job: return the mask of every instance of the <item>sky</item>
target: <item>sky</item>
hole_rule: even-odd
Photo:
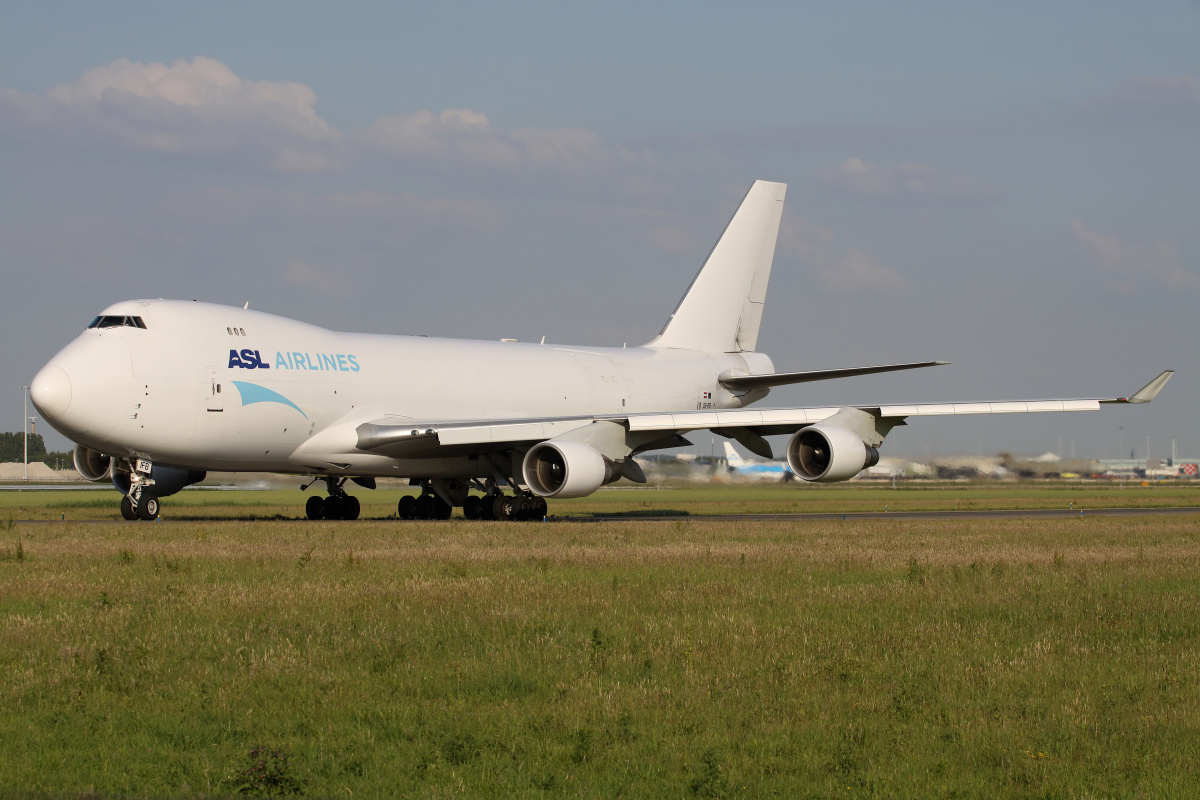
[[[107,304],[128,298],[169,297],[241,305],[342,330],[602,345],[641,344],[656,335],[753,179],[790,185],[758,347],[783,371],[944,359],[952,366],[777,389],[761,406],[1127,396],[1167,367],[1179,373],[1153,404],[1091,413],[917,420],[889,436],[885,455],[1043,453],[1112,458],[1121,449],[1162,458],[1176,436],[1181,456],[1200,456],[1200,425],[1194,413],[1200,284],[1200,2],[680,3],[21,3],[7,9],[0,37],[0,371],[9,378],[0,429],[20,429],[23,385]],[[67,448],[66,440],[40,425],[50,448]]]

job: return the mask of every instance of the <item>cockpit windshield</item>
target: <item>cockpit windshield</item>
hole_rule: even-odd
[[[88,327],[89,329],[98,328],[127,327],[131,327],[143,329],[147,327],[140,316],[124,316],[102,315],[96,317]]]

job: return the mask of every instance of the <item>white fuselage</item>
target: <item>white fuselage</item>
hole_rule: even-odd
[[[735,397],[716,381],[722,373],[771,373],[770,359],[759,353],[717,354],[657,347],[605,348],[342,333],[256,311],[197,302],[155,300],[118,302],[102,314],[140,317],[146,327],[89,328],[56,355],[39,376],[44,415],[54,427],[72,440],[107,454],[202,470],[305,472],[331,470],[328,454],[337,453],[335,470],[345,474],[408,477],[476,474],[480,468],[471,459],[400,459],[354,450],[353,433],[356,424],[387,417],[394,421],[492,420],[739,407],[765,393]]]

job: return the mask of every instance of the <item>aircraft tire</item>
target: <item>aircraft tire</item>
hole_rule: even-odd
[[[309,520],[319,520],[325,517],[325,503],[323,498],[314,494],[308,498],[305,507],[305,511],[306,515]]]
[[[434,504],[432,495],[423,494],[416,498],[416,518],[426,520],[434,518]]]
[[[417,518],[416,499],[410,495],[405,495],[399,499],[397,507],[397,515],[400,519],[407,520],[411,520]]]
[[[548,514],[548,504],[545,498],[537,497],[531,500],[533,506],[531,519],[538,521],[544,520]]]
[[[496,495],[486,495],[480,499],[478,520],[490,521],[495,519],[494,512],[494,502]]]
[[[452,507],[439,496],[433,497],[433,519],[444,520],[450,519],[453,511]]]
[[[150,521],[156,519],[159,514],[159,502],[157,498],[151,495],[143,495],[138,504],[137,514],[139,519],[146,521]]]
[[[514,502],[515,498],[511,496],[501,494],[496,496],[493,502],[493,519],[500,521],[510,521],[514,519],[515,504]]]
[[[331,495],[325,499],[325,503],[324,507],[325,513],[325,518],[331,520],[341,520],[345,519],[346,501],[344,497],[335,496]]]
[[[342,508],[342,519],[349,520],[358,520],[361,510],[360,502],[356,496],[347,495],[341,502]]]
[[[525,521],[528,517],[530,511],[530,507],[528,499],[520,496],[513,496],[512,519],[515,521]]]
[[[124,520],[129,521],[134,521],[138,519],[138,516],[132,505],[132,500],[128,495],[124,495],[120,503],[120,511]]]
[[[466,519],[471,520],[477,520],[481,518],[481,501],[479,497],[474,495],[469,495],[464,502],[463,507],[463,514]]]

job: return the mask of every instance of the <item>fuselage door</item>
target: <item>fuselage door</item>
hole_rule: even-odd
[[[204,390],[206,397],[206,406],[208,412],[224,412],[224,397],[226,388],[223,384],[222,370],[215,366],[207,366],[205,372]]]

